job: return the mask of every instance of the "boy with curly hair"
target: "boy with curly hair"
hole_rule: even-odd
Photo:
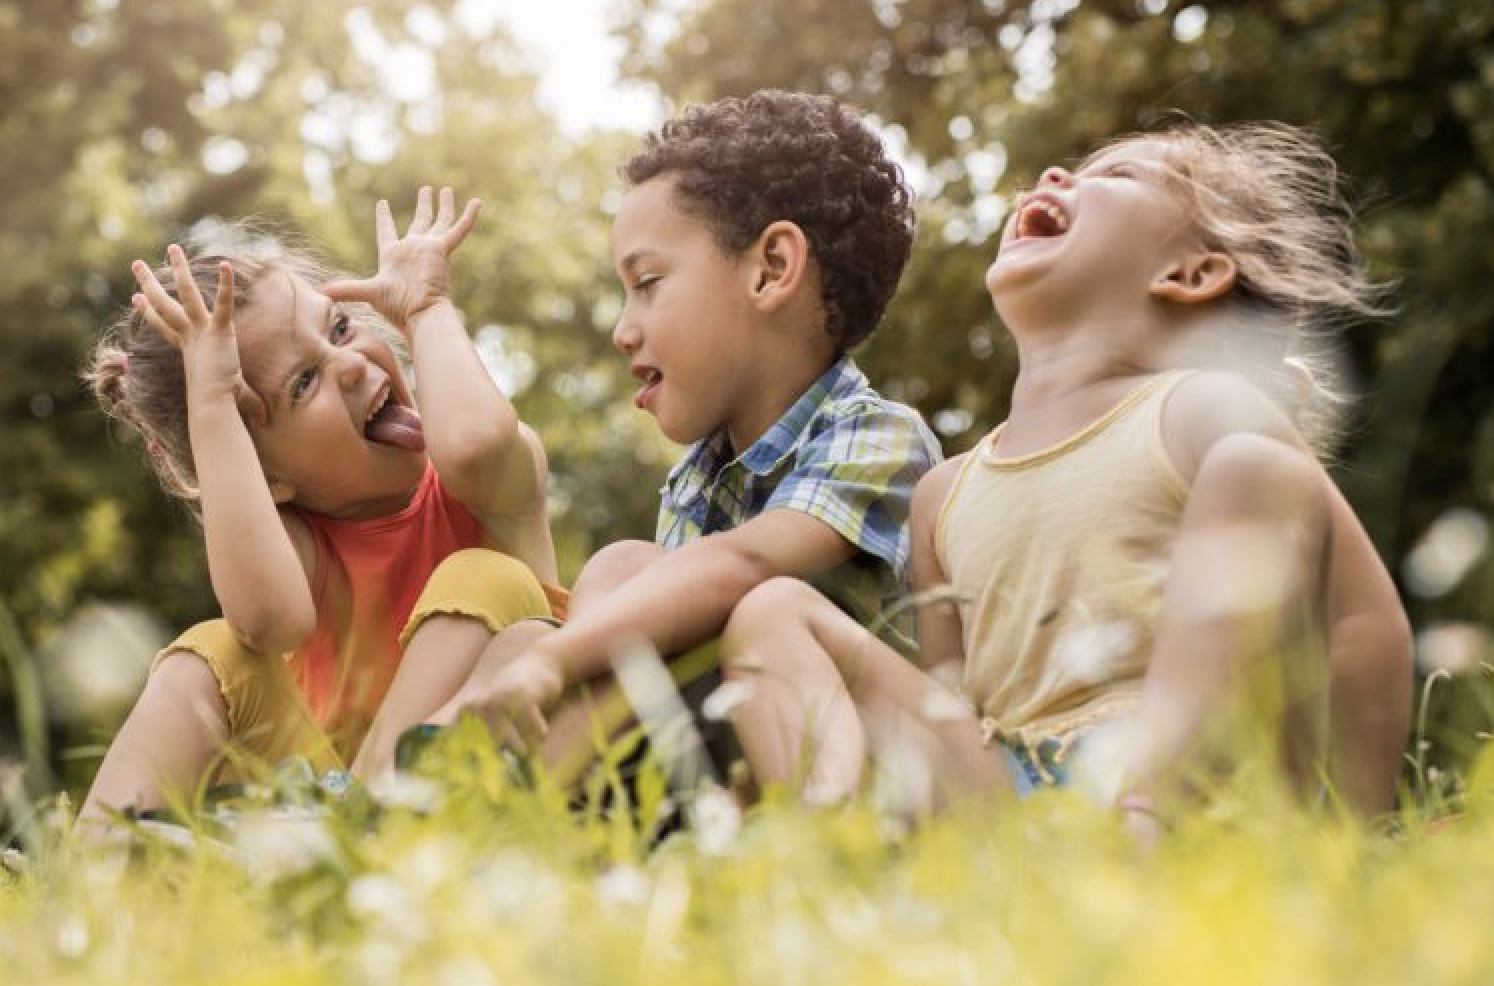
[[[547,756],[571,733],[549,718],[567,688],[608,673],[619,644],[644,641],[662,654],[687,656],[673,665],[677,680],[692,679],[695,705],[718,680],[712,642],[739,601],[754,587],[777,575],[809,579],[866,622],[902,594],[909,547],[906,525],[913,486],[941,457],[937,441],[915,411],[874,392],[847,353],[876,329],[909,255],[913,232],[911,192],[877,136],[847,107],[818,95],[765,91],[690,108],[651,135],[621,171],[630,189],[614,220],[613,251],[626,302],[612,337],[640,384],[634,404],[654,415],[667,438],[691,446],[664,485],[655,543],[622,542],[601,550],[585,567],[572,594],[569,623],[558,629],[529,621],[497,637],[466,684],[435,718],[449,722],[465,709],[481,715],[502,742],[530,748],[548,734]]]

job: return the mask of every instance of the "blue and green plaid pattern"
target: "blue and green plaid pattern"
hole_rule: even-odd
[[[905,595],[904,573],[909,551],[908,517],[914,483],[942,458],[939,443],[914,409],[881,397],[848,357],[829,368],[759,440],[733,459],[724,429],[695,444],[671,472],[662,490],[656,542],[670,550],[701,536],[733,528],[766,511],[779,508],[799,510],[826,523],[862,551],[862,556],[818,585],[864,621]]]

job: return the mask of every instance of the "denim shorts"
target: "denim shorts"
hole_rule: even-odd
[[[1068,785],[1070,778],[1069,772],[1072,758],[1077,751],[1078,743],[1072,739],[1066,742],[1051,738],[1046,738],[1034,743],[998,740],[992,742],[992,747],[999,752],[1011,776],[1016,794],[1024,799],[1045,788],[1060,788]]]

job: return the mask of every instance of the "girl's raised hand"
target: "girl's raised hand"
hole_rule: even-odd
[[[434,218],[432,214],[432,189],[425,185],[418,192],[415,212],[405,235],[400,238],[386,199],[376,205],[376,228],[379,264],[378,273],[370,279],[333,281],[323,286],[323,293],[335,300],[367,302],[402,331],[407,331],[411,320],[426,309],[449,298],[449,255],[461,244],[475,224],[481,201],[471,198],[458,216],[452,189],[444,186],[439,192]]]
[[[250,423],[262,423],[265,417],[264,403],[243,378],[234,324],[234,282],[231,264],[225,260],[219,264],[217,289],[212,311],[208,309],[193,277],[184,251],[176,243],[167,247],[168,264],[172,272],[177,298],[170,295],[147,264],[137,259],[131,269],[141,290],[131,298],[136,311],[171,344],[181,351],[190,402],[230,398]]]

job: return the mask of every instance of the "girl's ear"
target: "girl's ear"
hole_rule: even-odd
[[[1193,304],[1214,301],[1231,291],[1237,283],[1238,272],[1234,259],[1224,252],[1200,250],[1189,254],[1170,267],[1153,281],[1149,292],[1156,298],[1181,304]]]
[[[751,293],[755,303],[766,311],[774,311],[797,295],[806,278],[810,257],[809,243],[801,227],[787,220],[778,220],[766,227],[757,240],[749,249],[749,275],[752,279]]]

